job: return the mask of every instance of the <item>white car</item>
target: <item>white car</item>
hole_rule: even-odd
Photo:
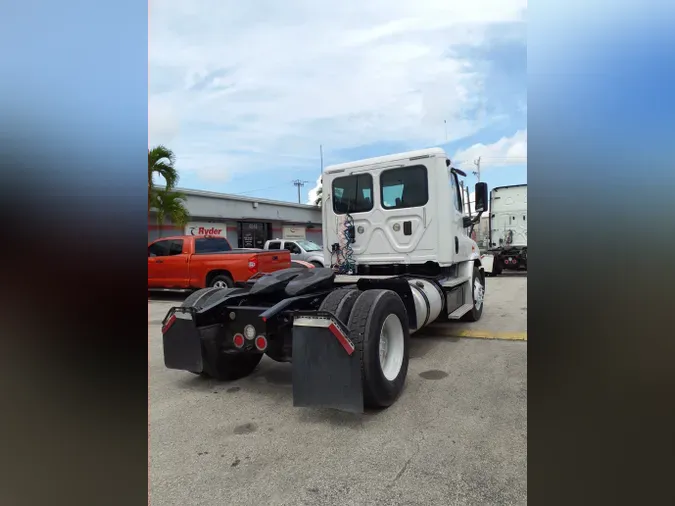
[[[292,240],[274,239],[266,242],[264,246],[264,250],[288,250],[291,254],[291,260],[299,260],[311,263],[318,268],[325,267],[324,255],[322,247],[308,240]]]

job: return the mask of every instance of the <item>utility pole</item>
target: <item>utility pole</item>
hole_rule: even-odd
[[[306,184],[310,183],[310,181],[305,181],[298,179],[297,179],[293,181],[293,185],[297,186],[298,196],[298,202],[300,205],[301,201],[301,187],[305,185]]]
[[[480,182],[480,168],[481,158],[480,156],[474,161],[474,165],[476,165],[477,169],[477,170],[472,173],[477,177],[478,182]]]
[[[445,141],[447,144],[448,140],[447,124],[447,120],[444,119],[445,135]]]
[[[470,192],[468,187],[465,187],[465,193],[467,205],[468,213],[469,217],[472,218],[471,205],[470,196]]]

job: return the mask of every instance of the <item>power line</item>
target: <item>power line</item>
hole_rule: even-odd
[[[297,187],[298,195],[298,202],[300,205],[301,201],[301,187],[305,185],[306,184],[311,184],[311,181],[305,181],[298,179],[297,179],[293,181],[293,184]]]

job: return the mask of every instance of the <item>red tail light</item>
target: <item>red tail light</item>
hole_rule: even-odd
[[[233,342],[236,348],[242,348],[244,344],[244,337],[242,334],[238,333],[236,334],[235,334],[233,338]]]
[[[266,349],[267,345],[267,341],[265,337],[261,335],[256,338],[255,343],[256,347],[259,351],[263,351]]]
[[[248,264],[248,268],[250,272],[254,274],[258,272],[258,260],[257,256],[253,256],[249,258]]]

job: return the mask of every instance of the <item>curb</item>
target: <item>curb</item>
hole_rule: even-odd
[[[443,337],[465,338],[476,339],[499,340],[527,341],[527,332],[495,332],[485,331],[463,330],[451,330],[429,329],[428,335]]]

